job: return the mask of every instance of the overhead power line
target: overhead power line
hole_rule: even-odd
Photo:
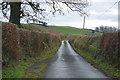
[[[106,10],[100,15],[95,18],[98,18],[102,16],[111,9],[120,1],[116,1],[113,5]]]

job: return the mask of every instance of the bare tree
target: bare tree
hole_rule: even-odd
[[[99,26],[101,27],[97,27],[94,29],[98,32],[106,33],[109,32],[114,32],[118,31],[118,28],[113,27],[109,26]]]
[[[63,5],[60,4],[62,4],[66,5],[69,10],[78,12],[80,15],[84,14],[84,15],[86,14],[84,10],[88,5],[88,4],[87,0],[72,0],[74,1],[68,0],[69,1],[65,0],[45,0],[39,1],[39,0],[35,2],[32,0],[22,0],[24,1],[19,0],[18,2],[11,2],[8,0],[5,1],[5,0],[4,1],[0,3],[0,11],[1,9],[4,16],[5,17],[10,20],[8,21],[11,22],[20,26],[20,20],[21,18],[25,18],[25,17],[27,18],[27,22],[29,22],[29,20],[33,20],[37,19],[38,21],[38,23],[41,19],[46,17],[48,15],[45,13],[52,13],[53,15],[57,12],[62,13]],[[10,9],[10,16],[7,15],[7,14],[9,11]],[[32,10],[32,13],[29,11]],[[48,10],[49,8],[49,12],[47,12]],[[39,17],[38,15],[39,13]]]

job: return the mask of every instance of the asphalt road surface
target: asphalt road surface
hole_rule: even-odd
[[[47,65],[47,66],[44,72],[43,73],[42,78],[107,78],[102,72],[95,68],[90,64],[86,61],[74,51],[68,41],[66,41],[66,46],[63,40],[61,46],[59,49],[57,53],[54,58],[51,59]]]

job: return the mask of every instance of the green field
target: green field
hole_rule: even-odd
[[[67,26],[52,26],[48,25],[47,27],[42,26],[33,24],[23,24],[23,26],[32,26],[44,29],[57,31],[60,32],[64,33],[65,34],[92,34],[92,32],[93,31],[89,30],[83,29],[85,30],[78,28]],[[96,33],[99,34],[101,33]]]

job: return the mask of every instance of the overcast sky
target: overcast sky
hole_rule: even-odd
[[[87,12],[89,16],[87,17],[86,18],[85,28],[94,29],[94,28],[102,25],[105,26],[111,26],[118,27],[118,4],[114,5],[116,1],[117,2],[120,0],[88,0],[89,2],[89,6],[87,8]],[[56,14],[55,17],[53,15],[49,15],[49,17],[47,17],[46,22],[50,25],[55,25],[70,26],[80,28],[84,27],[83,26],[83,17],[76,13],[77,12],[72,12],[72,10],[69,14],[66,10],[64,13],[65,13],[64,15]],[[6,20],[1,16],[0,16],[0,20],[3,20],[1,21]],[[66,8],[65,6],[62,7]],[[113,7],[110,9],[108,8]],[[22,22],[24,22],[23,20]]]
[[[111,26],[118,27],[118,5],[117,3],[114,7],[113,5],[119,0],[87,0],[91,3],[90,4],[87,8],[88,12],[88,15],[90,16],[86,17],[86,22],[85,27],[88,28],[94,29],[94,28],[102,25],[105,26]],[[51,25],[60,25],[71,26],[79,28],[82,28],[83,24],[83,17],[82,17],[76,13],[75,12],[71,12],[71,13],[63,15],[56,14],[55,17],[51,16],[49,18],[48,23]],[[108,8],[113,7],[110,9]]]

